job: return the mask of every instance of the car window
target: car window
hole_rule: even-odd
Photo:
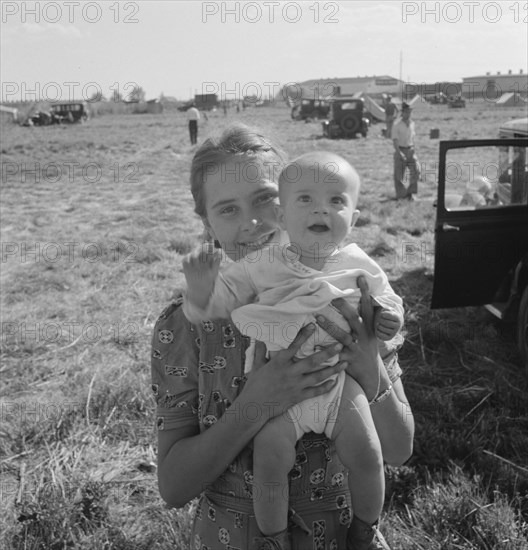
[[[346,102],[341,105],[341,109],[344,110],[356,110],[357,108],[357,102]]]
[[[447,150],[445,181],[445,205],[447,210],[472,210],[486,208],[507,208],[513,205],[528,204],[528,178],[527,155],[526,147],[506,146],[490,146],[486,147],[466,147]]]

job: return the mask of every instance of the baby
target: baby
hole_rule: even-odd
[[[400,330],[403,324],[403,301],[393,291],[383,270],[355,244],[342,245],[360,214],[356,208],[360,184],[359,175],[349,163],[333,153],[317,152],[304,155],[285,166],[279,178],[278,220],[282,229],[273,241],[255,255],[248,254],[243,260],[226,264],[215,277],[217,262],[199,260],[198,252],[186,259],[184,269],[188,287],[184,311],[191,322],[231,316],[241,333],[264,342],[270,354],[288,347],[301,327],[315,320],[315,314],[322,314],[348,332],[350,326],[329,302],[341,296],[357,307],[361,293],[357,285],[358,276],[365,277],[375,304],[375,332],[382,358],[392,355],[401,343]],[[254,439],[254,483],[262,487],[276,487],[275,498],[254,498],[255,517],[261,531],[287,548],[288,474],[294,465],[296,443],[306,432],[324,433],[334,441],[339,458],[349,470],[349,486],[354,514],[346,546],[356,550],[367,549],[370,543],[359,534],[372,530],[380,515],[384,497],[384,470],[380,443],[363,390],[351,377],[342,372],[337,377],[337,383],[327,394],[302,402],[267,423]],[[316,330],[299,352],[299,356],[311,355],[314,351],[336,341],[315,323]],[[246,356],[246,372],[251,370],[254,351],[250,346]],[[390,389],[369,403],[374,406],[390,394]],[[256,229],[260,220],[254,220]]]

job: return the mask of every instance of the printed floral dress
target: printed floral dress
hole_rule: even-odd
[[[152,386],[157,402],[157,430],[168,430],[188,425],[198,426],[201,432],[220,420],[223,414],[244,416],[250,419],[261,413],[257,407],[250,404],[242,411],[235,405],[226,412],[237,396],[244,382],[244,356],[249,340],[241,335],[229,320],[201,322],[201,326],[191,325],[183,315],[180,298],[162,313],[155,326],[152,343]],[[333,443],[323,435],[307,434],[298,442],[295,464],[289,475],[290,483],[290,501],[289,524],[294,550],[336,550],[343,547],[347,529],[351,519],[350,498],[347,485],[347,473],[337,456]],[[211,486],[205,488],[198,501],[191,539],[191,548],[197,550],[248,550],[252,548],[253,539],[260,535],[253,513],[253,495],[257,490],[261,498],[269,498],[272,488],[254,486],[252,470],[252,449],[250,444]],[[391,376],[394,380],[402,373],[397,366]]]

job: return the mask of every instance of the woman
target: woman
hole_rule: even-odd
[[[351,334],[338,330],[323,319],[317,321],[340,342],[303,360],[294,361],[294,356],[311,331],[311,326],[303,328],[289,347],[266,363],[263,346],[258,346],[253,370],[244,378],[244,354],[248,343],[228,319],[192,326],[181,313],[181,300],[170,305],[162,314],[155,327],[152,354],[152,381],[158,404],[158,476],[161,496],[171,506],[180,507],[200,495],[194,519],[192,542],[195,548],[282,549],[280,543],[259,533],[252,511],[254,491],[264,499],[275,488],[253,486],[251,440],[265,423],[294,404],[329,391],[334,383],[329,377],[345,369],[363,388],[372,406],[372,413],[381,442],[385,461],[392,464],[402,464],[412,451],[413,421],[399,376],[401,372],[395,360],[381,361],[372,327],[372,308],[367,290],[362,282],[362,319],[345,302],[335,304],[350,324]],[[227,129],[219,140],[207,140],[196,153],[191,167],[191,188],[198,212],[208,232],[231,260],[258,253],[272,240],[278,228],[275,212],[278,191],[276,180],[284,161],[281,151],[263,136],[243,126]],[[333,445],[324,436],[309,434],[298,443],[296,464],[290,474],[290,536],[293,549],[346,548],[347,529],[351,518],[350,497],[346,488],[346,472],[338,461]],[[365,532],[366,548],[388,548],[373,528]],[[339,351],[341,361],[333,366],[321,366]]]

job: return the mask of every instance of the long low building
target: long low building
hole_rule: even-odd
[[[482,98],[486,100],[493,101],[506,93],[516,93],[523,97],[528,97],[528,74],[523,72],[523,70],[516,74],[512,74],[511,70],[504,74],[499,73],[494,74],[488,73],[482,76],[463,77],[462,88],[462,92],[465,97],[470,98]]]

